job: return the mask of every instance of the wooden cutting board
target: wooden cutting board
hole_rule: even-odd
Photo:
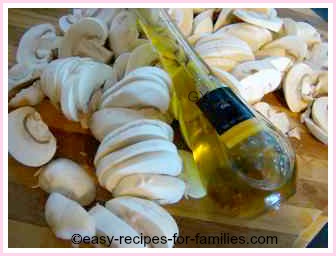
[[[220,235],[227,232],[231,236],[277,236],[277,244],[263,244],[253,245],[257,247],[305,247],[319,231],[327,221],[328,199],[327,195],[328,183],[328,148],[312,137],[305,127],[300,124],[298,115],[289,112],[285,106],[281,93],[266,96],[266,101],[278,107],[291,117],[291,121],[301,128],[301,140],[291,140],[297,152],[298,166],[297,193],[281,206],[280,211],[270,212],[252,220],[240,220],[223,217],[220,208],[214,206],[210,200],[206,198],[201,200],[183,200],[177,204],[165,207],[176,217],[182,236],[193,236],[197,233],[204,235]],[[39,189],[30,188],[37,183],[37,179],[33,175],[38,168],[28,168],[18,163],[9,154],[8,191],[9,203],[8,207],[9,247],[70,247],[69,241],[63,241],[54,237],[45,222],[43,212],[47,194]],[[79,125],[65,119],[47,100],[36,107],[57,138],[58,148],[56,156],[70,158],[84,166],[90,174],[94,177],[93,159],[98,143],[87,130],[81,129]],[[57,26],[58,18],[71,11],[66,9],[10,9],[8,17],[9,21],[9,59],[8,64],[10,68],[15,62],[15,54],[18,43],[25,30],[34,25],[48,22]],[[297,20],[307,21],[319,29],[322,35],[327,39],[327,23],[309,9],[278,9],[279,15],[283,17],[291,17]],[[191,243],[176,245],[176,247],[254,247],[251,243],[243,245],[235,244],[199,245]],[[104,201],[110,199],[110,194],[99,186],[97,194],[97,201]]]

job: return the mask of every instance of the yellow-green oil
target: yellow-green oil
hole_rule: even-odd
[[[199,168],[202,182],[206,188],[207,193],[222,210],[223,214],[228,216],[253,217],[259,215],[268,209],[275,208],[272,204],[273,197],[277,206],[280,197],[282,201],[295,192],[295,175],[291,178],[290,182],[275,190],[265,190],[252,186],[233,169],[229,156],[231,151],[235,151],[235,147],[228,149],[223,141],[195,102],[201,96],[196,85],[195,77],[188,70],[188,59],[184,64],[179,57],[179,52],[176,50],[174,42],[170,42],[169,38],[165,38],[152,27],[145,24],[141,24],[144,31],[160,55],[161,64],[170,75],[174,86],[170,110],[174,117],[178,120],[180,129],[186,143],[193,153],[194,158]],[[257,179],[260,173],[251,169],[246,169],[248,176]]]

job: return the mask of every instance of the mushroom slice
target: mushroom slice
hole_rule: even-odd
[[[211,10],[206,10],[202,12],[195,17],[193,21],[193,30],[192,28],[193,34],[209,33],[213,32],[213,23],[212,18],[214,10],[210,9]]]
[[[55,28],[50,24],[41,24],[32,27],[26,32],[20,40],[16,55],[17,63],[25,66],[32,69],[39,69],[44,67],[47,63],[51,61],[53,57],[53,53],[52,51],[55,47],[54,41],[56,41],[56,35]]]
[[[39,187],[48,193],[56,192],[62,194],[67,197],[78,202],[82,205],[87,205],[94,201],[96,193],[96,189],[94,181],[86,172],[81,166],[74,162],[68,159],[63,158],[59,158],[52,161],[38,171]]]
[[[310,105],[307,109],[301,116],[301,122],[302,122],[306,125],[309,130],[314,136],[315,137],[323,143],[327,145],[328,143],[328,132],[320,127],[312,119],[311,115],[312,109],[312,105],[315,103],[311,104]],[[322,110],[323,113],[324,111],[322,119],[324,119],[324,123],[328,121],[325,121],[325,117],[328,115],[324,112],[327,111],[327,107],[323,107],[319,110]],[[322,102],[322,106],[326,104]],[[327,126],[326,124],[323,125]],[[326,100],[321,100],[324,101]]]
[[[328,95],[328,71],[320,71],[315,75],[317,76],[316,81],[317,79],[316,89],[315,87],[315,92],[314,96]]]
[[[282,73],[286,72],[292,64],[292,62],[290,58],[284,57],[279,57],[275,56],[273,57],[268,57],[262,60],[248,61],[238,64],[232,71],[232,73],[236,78],[240,80],[246,77],[264,69],[272,69],[272,68],[281,72]]]
[[[239,9],[234,10],[234,15],[240,19],[248,23],[266,28],[274,32],[279,32],[283,24],[281,19],[275,16],[271,15],[270,16],[260,12],[251,11],[247,10]]]
[[[274,49],[282,49],[286,51],[286,55],[293,58],[295,61],[299,62],[303,60],[306,57],[307,53],[307,45],[300,37],[296,36],[289,35],[278,39],[271,42],[267,44],[261,48],[261,51],[265,50],[269,50],[271,51]]]
[[[293,35],[298,36],[304,41],[307,43],[308,47],[321,42],[321,38],[319,33],[318,32],[313,26],[308,23],[304,22],[297,22],[292,19],[288,18],[284,18],[283,21],[283,25],[284,31],[286,35]]]
[[[74,234],[78,234],[82,236],[82,237],[86,236],[93,237],[96,233],[94,220],[82,206],[76,202],[58,193],[51,193],[46,203],[45,208],[45,215],[46,221],[52,230],[58,238],[70,240]]]
[[[125,75],[126,69],[131,53],[127,53],[129,52],[119,55],[118,57],[115,61],[113,65],[113,68],[111,78],[105,82],[103,90],[105,91],[113,85],[122,79]]]
[[[18,88],[25,86],[23,85],[28,85],[32,83],[33,83],[33,81],[39,78],[40,74],[35,70],[21,64],[16,64],[10,68],[8,72],[8,92],[10,92],[15,89]]]
[[[108,38],[110,47],[114,52],[118,56],[125,52],[130,52],[139,45],[139,34],[136,23],[136,18],[133,12],[127,10],[123,10],[117,14],[115,18],[113,19],[111,24]]]
[[[150,152],[143,154],[139,154],[135,156],[123,161],[116,164],[110,161],[110,155],[107,156],[100,161],[97,166],[97,176],[100,183],[105,188],[109,191],[113,193],[114,189],[123,177],[133,174],[147,173],[156,174],[175,176],[179,175],[182,169],[182,163],[180,158],[177,153],[167,150],[160,151]]]
[[[140,119],[126,124],[111,132],[106,135],[99,146],[95,156],[94,162],[95,166],[101,159],[107,155],[112,152],[139,142],[154,139],[162,139],[172,141],[173,137],[173,132],[172,128],[168,125],[158,120]]]
[[[241,86],[239,80],[234,76],[232,74],[221,69],[216,67],[212,67],[211,69],[213,74],[225,85],[230,87],[235,93],[240,94],[239,89]]]
[[[320,97],[315,100],[312,105],[312,114],[311,112],[312,119],[320,128],[327,132],[328,132],[328,97]]]
[[[8,142],[9,140],[8,149],[10,154],[19,162],[28,166],[37,167],[49,162],[56,152],[56,140],[55,138],[41,118],[40,114],[33,108],[28,106],[19,108],[9,113],[8,118]]]
[[[40,87],[40,85],[39,81],[37,81],[27,88],[22,89],[19,93],[18,93],[9,101],[8,106],[12,108],[16,108],[18,107],[30,105],[31,106],[39,104],[44,98],[45,96]]]
[[[129,57],[128,62],[126,68],[125,74],[127,74],[132,71],[138,68],[145,66],[155,66],[159,61],[159,56],[158,54],[153,47],[151,43],[148,42],[139,46],[132,51]]]
[[[193,156],[190,152],[182,150],[179,150],[179,154],[183,161],[183,168],[181,173],[179,176],[186,184],[185,192],[184,194],[186,198],[190,198],[188,197],[199,199],[199,198],[203,198],[207,193],[206,189],[202,183],[199,170],[193,158]]]
[[[126,176],[122,179],[113,191],[113,197],[128,196],[133,196],[155,201],[160,204],[172,204],[176,203],[181,200],[184,194],[185,190],[185,183],[180,179],[176,177],[166,175],[146,174],[135,174]]]
[[[73,24],[78,23],[81,18],[82,17],[78,15],[74,15],[70,14],[70,15],[63,16],[59,19],[58,24],[60,28],[61,32],[62,30],[63,34],[65,34]]]
[[[81,19],[78,23],[71,26],[65,34],[64,38],[59,49],[59,56],[62,58],[72,56],[91,57],[99,61],[107,63],[112,59],[113,54],[109,51],[102,45],[104,45],[108,35],[108,30],[106,24],[98,19],[89,17]]]
[[[174,246],[174,242],[173,235],[178,236],[178,227],[175,221],[171,215],[163,208],[157,204],[151,201],[143,199],[132,197],[126,196],[112,199],[106,202],[106,208],[121,218],[136,230],[146,236],[154,237],[154,236],[167,238],[167,243],[158,243],[152,242],[150,247],[163,248],[170,248]]]
[[[320,43],[314,44],[310,53],[305,62],[311,66],[313,68],[317,70],[328,70],[328,44],[327,42],[324,42]]]
[[[286,102],[289,108],[293,112],[299,112],[305,109],[308,105],[308,101],[303,98],[302,92],[304,92],[302,89],[305,82],[308,86],[312,85],[308,82],[311,82],[313,71],[309,66],[303,63],[299,63],[294,65],[288,72],[284,80],[283,85],[283,90]]]
[[[114,237],[119,239],[113,239],[112,243],[109,247],[126,248],[139,248],[147,246],[141,241],[138,243],[126,243],[119,240],[122,236],[123,238],[128,237],[140,237],[139,233],[125,221],[112,212],[101,205],[97,204],[97,205],[90,209],[89,213],[94,219],[96,227],[97,235],[99,236],[103,236],[111,238]]]
[[[192,31],[193,19],[193,9],[191,8],[170,8],[168,12],[170,16],[174,22],[178,27],[184,36],[188,36],[190,35]]]
[[[222,27],[228,24],[230,24],[233,18],[233,9],[231,8],[222,8],[215,23],[214,27],[214,31],[216,31]]]
[[[157,110],[153,108],[134,109],[118,108],[104,108],[95,112],[91,117],[89,124],[90,129],[96,139],[100,141],[110,132],[126,124],[137,120],[148,119],[156,119],[165,122],[167,121],[164,115]]]
[[[246,42],[250,47],[252,51],[256,51],[257,50],[262,46],[271,41],[272,41],[272,33],[268,30],[262,27],[246,23],[235,23],[224,27],[217,31],[215,32],[218,33],[225,32],[237,37],[238,38]]]
[[[239,88],[240,94],[248,103],[253,104],[261,100],[263,96],[271,92],[272,92],[278,88],[281,82],[282,77],[280,71],[273,69],[263,69],[259,71],[240,80],[241,87]]]

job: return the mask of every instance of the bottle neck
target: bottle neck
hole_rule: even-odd
[[[161,61],[165,68],[172,76],[182,67],[185,69],[194,80],[196,87],[202,96],[206,94],[206,93],[223,86],[218,80],[217,78],[212,75],[210,70],[206,64],[202,60],[192,48],[176,26],[175,25],[170,18],[168,13],[163,9],[159,8],[145,9],[139,8],[141,9],[133,9],[138,18],[138,20],[147,37],[149,38],[161,57]]]

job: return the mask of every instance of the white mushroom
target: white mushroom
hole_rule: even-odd
[[[103,236],[108,237],[112,240],[112,237],[119,239],[113,239],[112,243],[107,245],[111,247],[122,248],[142,248],[146,246],[144,241],[135,242],[131,243],[127,243],[124,241],[120,241],[121,237],[125,238],[126,237],[132,237],[130,238],[140,237],[140,233],[139,233],[125,221],[119,217],[111,211],[102,206],[98,204],[89,210],[89,214],[91,215],[94,220],[96,228],[96,232],[98,236]]]
[[[59,49],[59,57],[61,58],[73,56],[90,57],[96,60],[106,63],[112,59],[113,53],[104,47],[108,34],[108,30],[106,24],[98,19],[94,18],[83,18],[77,23],[71,26],[65,34]]]
[[[315,92],[314,96],[318,96],[327,95],[328,93],[328,71],[318,71],[316,75],[316,85]]]
[[[49,196],[45,206],[45,215],[46,221],[52,230],[58,238],[70,240],[74,234],[78,234],[82,236],[82,237],[86,236],[93,237],[96,233],[94,220],[82,206],[76,202],[58,193],[53,193],[49,195]]]
[[[178,27],[184,36],[188,36],[190,35],[192,31],[193,21],[193,9],[191,8],[170,8],[168,12],[170,16],[174,22]]]
[[[304,40],[297,36],[290,35],[288,36],[282,37],[271,42],[262,47],[260,51],[258,53],[257,51],[257,56],[286,56],[291,58],[295,62],[301,62],[306,57],[308,50],[307,45]]]
[[[30,67],[27,67],[21,64],[16,64],[10,68],[8,72],[8,92],[10,92],[15,89],[18,88],[25,86],[23,85],[28,85],[33,83],[33,82],[39,78],[40,74],[40,72],[35,70]]]
[[[108,39],[110,47],[118,57],[121,53],[133,51],[132,50],[144,42],[144,40],[138,38],[139,34],[136,23],[136,18],[134,13],[127,10],[123,10],[117,14],[112,21],[110,28],[109,35]]]
[[[37,81],[32,85],[28,87],[23,89],[19,92],[9,101],[8,106],[12,108],[15,108],[23,106],[28,106],[26,105],[33,106],[39,104],[44,98],[45,96],[43,92],[40,87],[40,83],[41,82]]]
[[[32,27],[27,31],[24,34],[20,40],[16,55],[16,59],[17,63],[25,66],[32,69],[41,69],[49,62],[53,59],[53,49],[57,48],[57,39],[54,27],[50,24],[41,24]]]
[[[91,117],[89,124],[90,129],[96,139],[100,141],[110,132],[122,126],[137,120],[150,119],[155,119],[163,121],[167,121],[164,115],[157,110],[153,108],[145,108],[136,110],[124,108],[104,108],[95,112]]]
[[[78,202],[82,205],[87,205],[91,203],[95,198],[96,194],[96,189],[94,181],[86,172],[82,167],[75,162],[68,159],[63,158],[59,158],[52,161],[45,166],[44,166],[35,174],[40,176],[38,176],[38,183],[39,187],[48,193],[56,192],[62,194],[67,197]]]
[[[279,32],[282,26],[282,20],[273,14],[267,14],[250,10],[238,9],[234,10],[234,15],[240,19],[248,23],[263,27],[275,32]]]
[[[307,59],[305,62],[313,68],[317,70],[328,70],[328,44],[327,42],[324,42],[320,43],[314,44],[309,55],[308,57],[307,55]]]
[[[18,161],[23,164],[28,166],[37,167],[49,162],[56,152],[56,140],[55,138],[41,118],[40,114],[31,107],[21,107],[9,113],[8,118],[8,142],[9,140],[8,149],[10,154]]]
[[[105,91],[106,90],[112,86],[114,84],[119,81],[124,77],[126,70],[126,69],[131,53],[126,53],[120,54],[113,64],[112,74],[110,79],[109,80],[105,82],[103,90]]]
[[[225,32],[237,37],[238,38],[244,41],[251,47],[252,51],[256,51],[257,50],[262,46],[271,41],[272,41],[272,33],[268,30],[262,27],[246,23],[236,23],[229,25],[225,26],[217,31],[215,32],[218,33]]]
[[[286,102],[289,108],[293,112],[299,112],[305,109],[308,105],[311,100],[314,93],[313,80],[313,70],[307,65],[303,63],[300,63],[293,66],[288,72],[284,80],[283,85],[283,90]]]
[[[321,97],[314,101],[301,116],[301,120],[307,127],[312,134],[319,140],[323,143],[327,145],[328,143],[328,98],[326,97]],[[314,111],[314,116],[313,118],[312,108]]]
[[[183,150],[179,150],[179,154],[182,159],[183,163],[183,168],[181,173],[179,176],[181,179],[185,181],[186,185],[185,193],[184,194],[186,198],[203,198],[207,193],[206,189],[202,183],[200,175],[199,170],[195,162],[191,153]]]
[[[146,236],[154,237],[154,236],[167,238],[167,243],[163,242],[155,243],[153,240],[150,244],[151,247],[158,248],[170,248],[174,246],[174,242],[173,235],[178,236],[179,232],[178,227],[174,219],[165,209],[161,207],[157,204],[151,201],[143,199],[132,197],[124,196],[126,197],[121,197],[112,199],[106,202],[106,208],[121,218],[136,230]]]
[[[213,23],[212,18],[214,10],[210,9],[211,10],[206,10],[202,12],[195,17],[193,21],[193,26],[192,33],[194,34],[209,33],[213,32]]]
[[[155,201],[160,204],[172,204],[176,203],[181,200],[181,199],[185,193],[185,183],[179,178],[171,176],[166,175],[146,174],[134,174],[123,177],[113,191],[113,197],[127,196],[131,196],[143,198]]]
[[[231,23],[233,16],[233,9],[231,8],[222,8],[214,25],[214,31],[216,31],[222,27],[226,25]]]

